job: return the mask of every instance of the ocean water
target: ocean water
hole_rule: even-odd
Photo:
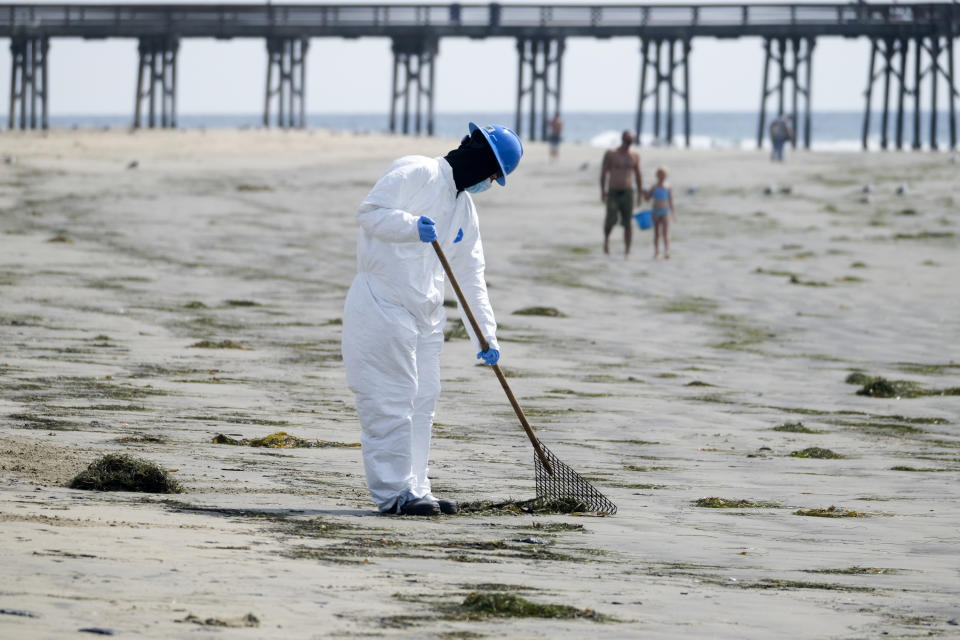
[[[691,148],[733,148],[752,149],[756,147],[758,116],[755,112],[693,112],[691,116]],[[635,113],[605,113],[575,112],[564,115],[563,142],[604,147],[617,144],[623,129],[635,129]],[[862,112],[814,112],[812,116],[812,148],[816,150],[857,150],[861,149]],[[365,133],[386,133],[389,127],[388,114],[366,113],[334,114],[316,113],[307,115],[308,126],[312,128]],[[494,122],[514,127],[515,117],[513,112],[494,113],[444,113],[435,115],[435,134],[442,137],[457,138],[466,133],[467,121]],[[178,126],[185,129],[255,128],[262,126],[262,115],[180,114]],[[49,118],[53,128],[126,128],[132,123],[129,115],[59,115]],[[941,112],[938,121],[939,149],[949,149],[949,115]],[[652,133],[653,117],[652,113],[645,115],[644,130],[641,135],[641,144],[647,146],[658,144]],[[880,141],[880,117],[874,113],[869,141],[871,148],[878,149]],[[682,146],[684,142],[682,115],[674,114],[674,146]],[[921,138],[924,149],[929,147],[929,113],[923,113],[921,120]],[[904,147],[909,148],[912,143],[912,114],[907,113],[904,120]],[[896,122],[891,118],[888,124],[889,145],[893,148]],[[662,115],[661,130],[665,136],[665,115]],[[522,124],[522,136],[527,136],[525,118]]]

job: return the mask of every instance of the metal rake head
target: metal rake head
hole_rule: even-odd
[[[538,455],[534,453],[537,499],[538,503],[559,503],[564,511],[587,511],[613,515],[617,512],[617,507],[589,482],[555,456],[541,441],[540,446],[553,469],[552,475]]]

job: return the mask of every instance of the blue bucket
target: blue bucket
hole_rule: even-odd
[[[649,210],[643,210],[645,211],[640,211],[635,214],[634,217],[638,225],[641,230],[649,229],[652,225],[652,212]]]

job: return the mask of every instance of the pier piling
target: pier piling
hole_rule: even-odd
[[[890,112],[889,93],[892,82],[898,83],[896,108],[894,145],[899,151],[903,147],[906,96],[913,96],[912,148],[917,150],[922,148],[921,125],[924,92],[929,91],[929,119],[928,144],[930,149],[936,150],[940,147],[939,124],[940,97],[939,90],[941,82],[945,83],[948,94],[949,142],[951,150],[956,148],[956,113],[955,100],[958,95],[953,68],[953,40],[951,36],[934,35],[929,37],[918,37],[913,39],[913,67],[912,78],[908,78],[907,72],[911,50],[909,38],[871,38],[870,69],[866,88],[862,140],[863,149],[868,150],[871,127],[871,118],[874,84],[883,77],[883,101],[880,122],[880,148],[886,150],[889,146],[889,128]],[[878,56],[881,63],[880,69],[875,68]]]
[[[295,37],[268,37],[266,41],[268,59],[263,121],[264,127],[271,127],[271,105],[276,104],[276,125],[281,128],[306,128],[306,96],[305,92],[306,76],[306,58],[309,42],[307,38]]]
[[[801,123],[799,111],[799,100],[802,95],[804,104],[803,125],[803,147],[809,150],[811,141],[812,57],[816,42],[814,37],[772,37],[764,40],[764,67],[757,141],[757,148],[762,148],[766,130],[766,105],[769,98],[775,91],[777,95],[777,117],[783,116],[785,112],[788,84],[791,92],[791,115],[795,132],[792,144],[796,149]],[[777,76],[775,84],[771,84],[770,73],[771,62],[775,64]],[[801,82],[801,76],[806,79]]]
[[[515,131],[523,137],[523,128],[524,102],[528,105],[528,128],[526,137],[531,140],[547,140],[548,122],[561,111],[561,87],[562,61],[565,48],[564,38],[526,38],[522,37],[517,39],[518,65],[518,86]]]
[[[135,101],[133,128],[143,127],[142,115],[145,107],[147,114],[147,126],[154,129],[157,125],[157,102],[160,102],[160,128],[176,128],[177,124],[176,96],[177,62],[179,43],[178,37],[140,37],[138,49],[139,60],[137,85]]]
[[[674,140],[674,102],[678,99],[682,101],[685,145],[689,148],[690,142],[689,60],[691,45],[690,38],[652,39],[642,38],[640,43],[641,61],[641,78],[636,120],[637,124],[637,140],[638,144],[643,128],[644,116],[647,100],[653,98],[653,125],[652,132],[654,140],[672,145]],[[677,86],[676,77],[678,70],[682,75],[682,89]],[[647,86],[648,75],[653,81],[653,85],[648,91]],[[665,118],[661,118],[661,112],[665,112]],[[662,52],[665,44],[666,55]],[[661,129],[661,121],[665,125]]]
[[[846,2],[727,4],[498,4],[291,4],[283,0],[247,3],[140,3],[23,2],[0,4],[0,37],[10,39],[12,63],[8,128],[46,128],[49,113],[48,50],[50,38],[130,38],[140,43],[133,127],[177,127],[178,42],[184,38],[264,38],[267,44],[268,62],[263,114],[263,126],[300,127],[306,126],[306,54],[310,38],[390,38],[394,57],[390,115],[390,131],[434,133],[435,59],[441,38],[510,38],[516,42],[518,53],[516,129],[532,141],[547,138],[549,120],[560,113],[562,66],[566,38],[640,38],[641,66],[636,118],[638,134],[653,135],[657,141],[673,145],[678,123],[677,100],[682,100],[685,145],[690,145],[690,106],[689,55],[693,38],[763,38],[764,61],[757,143],[762,148],[767,131],[767,103],[774,98],[779,116],[789,109],[795,124],[793,146],[811,146],[811,60],[817,37],[869,39],[871,50],[861,142],[867,149],[872,124],[883,129],[878,136],[883,147],[903,148],[909,96],[913,95],[913,149],[922,147],[924,107],[929,111],[929,147],[936,149],[948,135],[951,149],[957,147],[955,41],[960,35],[960,0]],[[872,122],[874,83],[883,76],[883,112]]]
[[[41,128],[48,129],[48,63],[49,39],[45,37],[23,37],[11,39],[11,86],[8,116],[8,128],[13,129],[18,127],[22,130]],[[39,105],[39,123],[38,120],[38,101]]]
[[[392,133],[397,133],[397,105],[402,100],[403,105],[401,127],[401,131],[405,136],[411,132],[411,118],[413,132],[420,136],[424,131],[424,122],[427,135],[434,135],[434,96],[435,60],[438,50],[438,40],[431,37],[416,37],[394,38],[392,48],[394,59],[392,82],[389,128]],[[414,100],[414,110],[412,114],[410,108],[411,96]]]

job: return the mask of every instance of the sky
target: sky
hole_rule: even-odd
[[[257,39],[214,40],[185,38],[181,43],[178,65],[178,109],[181,114],[249,114],[262,112],[266,69],[266,43]],[[53,39],[49,54],[51,115],[108,115],[132,112],[137,66],[136,40],[123,39],[95,40]],[[307,110],[312,113],[383,113],[388,112],[392,64],[389,39],[377,38],[357,39],[313,38],[307,61]],[[500,38],[481,40],[442,38],[436,65],[436,111],[445,113],[512,112],[516,103],[517,57],[514,39]],[[562,111],[629,112],[636,110],[640,63],[638,38],[589,39],[568,38],[563,64]],[[759,106],[763,63],[762,40],[758,38],[731,40],[696,38],[690,57],[691,106],[694,111],[756,111]],[[819,38],[814,54],[812,95],[814,111],[861,111],[867,76],[869,45],[866,39]],[[0,88],[10,85],[10,52],[6,42],[0,44]],[[0,113],[6,113],[6,99],[0,101]]]

